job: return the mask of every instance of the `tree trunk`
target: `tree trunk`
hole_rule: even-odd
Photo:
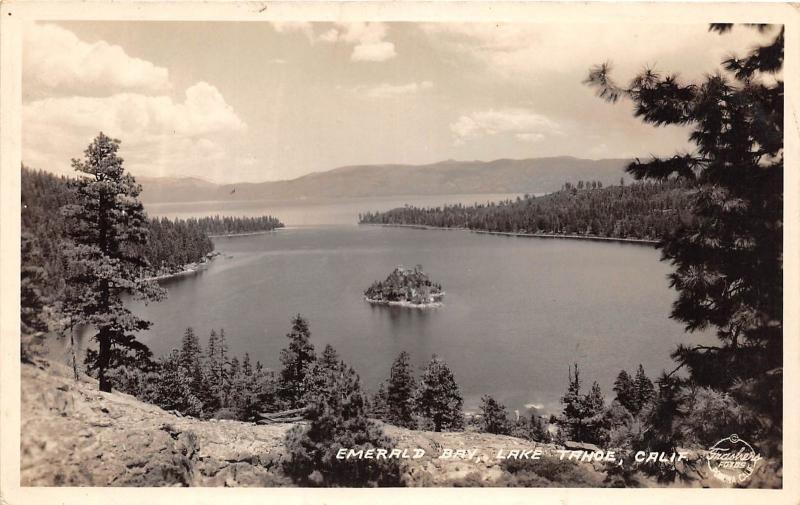
[[[111,346],[110,336],[101,330],[99,337],[99,348],[97,364],[98,366],[98,370],[99,390],[105,392],[111,392],[112,389],[111,384],[106,375],[110,360]]]

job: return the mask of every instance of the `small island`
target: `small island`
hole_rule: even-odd
[[[370,303],[377,304],[396,305],[416,308],[435,307],[441,305],[441,299],[445,294],[440,284],[432,282],[428,276],[423,271],[421,265],[417,265],[413,269],[405,268],[401,264],[383,281],[375,281],[364,293],[366,300]]]

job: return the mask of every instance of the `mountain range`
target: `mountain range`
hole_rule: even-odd
[[[450,160],[424,165],[411,165],[393,164],[345,166],[328,171],[314,173],[289,180],[252,183],[217,184],[193,177],[179,178],[137,177],[137,181],[143,186],[142,199],[145,203],[241,200],[281,200],[326,199],[402,195],[476,194],[487,193],[545,193],[559,190],[565,182],[576,183],[580,180],[597,180],[606,185],[619,184],[620,178],[631,179],[623,171],[630,159],[610,159],[592,160],[563,156],[559,157],[521,159],[499,159],[491,161],[460,161]]]

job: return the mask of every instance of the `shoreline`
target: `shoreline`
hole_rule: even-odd
[[[513,232],[504,232],[484,230],[477,230],[461,227],[439,227],[427,225],[405,224],[375,223],[359,223],[359,225],[387,227],[394,227],[427,230],[454,231],[466,231],[478,234],[494,235],[514,237],[544,238],[553,239],[568,239],[598,241],[626,243],[646,245],[653,245],[658,244],[659,240],[629,238],[609,237],[587,235],[565,234],[539,233]]]
[[[443,306],[443,302],[438,301],[422,304],[416,304],[411,302],[405,301],[387,301],[371,299],[365,296],[364,299],[369,303],[373,305],[377,305],[396,306],[417,309],[439,308],[439,307]],[[442,298],[445,293],[441,293],[443,294],[437,298]]]
[[[271,230],[257,231],[253,232],[235,233],[228,234],[210,235],[207,236],[212,239],[215,238],[226,238],[233,237],[248,236],[261,235],[275,232],[280,229],[285,227],[279,227]]]
[[[205,259],[199,262],[189,263],[182,266],[180,270],[176,272],[158,275],[150,277],[146,277],[140,280],[147,281],[159,281],[191,275],[195,274],[206,269],[214,259],[223,253],[216,251],[212,251]]]

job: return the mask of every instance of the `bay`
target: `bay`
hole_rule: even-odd
[[[416,205],[497,200],[500,194],[408,199],[365,199],[283,206],[294,210],[282,213],[280,206],[255,202],[216,210],[233,215],[270,213],[284,220],[289,227],[268,234],[214,239],[221,254],[207,269],[195,275],[164,281],[170,296],[163,303],[135,306],[135,310],[155,324],[140,337],[158,355],[178,346],[185,327],[194,327],[204,345],[210,330],[224,328],[232,354],[248,353],[269,368],[280,369],[279,353],[286,345],[291,316],[299,313],[310,320],[312,340],[318,351],[330,343],[359,373],[367,390],[374,391],[387,376],[392,362],[401,351],[408,351],[418,373],[435,353],[449,363],[463,392],[467,411],[477,409],[482,394],[491,394],[514,411],[534,406],[546,412],[559,412],[559,399],[566,389],[570,364],[578,362],[586,390],[597,379],[610,401],[613,381],[621,368],[633,373],[640,362],[652,378],[673,366],[668,354],[682,341],[709,342],[709,335],[686,336],[681,325],[667,317],[676,294],[667,285],[668,265],[659,261],[659,253],[651,246],[587,241],[490,236],[455,230],[426,230],[356,225],[358,211],[388,209],[405,201]],[[361,293],[375,280],[385,278],[395,266],[421,264],[433,280],[442,284],[446,292],[443,307],[432,309],[374,306],[364,301]],[[148,212],[172,217],[215,213],[199,204],[174,207],[148,205]]]

